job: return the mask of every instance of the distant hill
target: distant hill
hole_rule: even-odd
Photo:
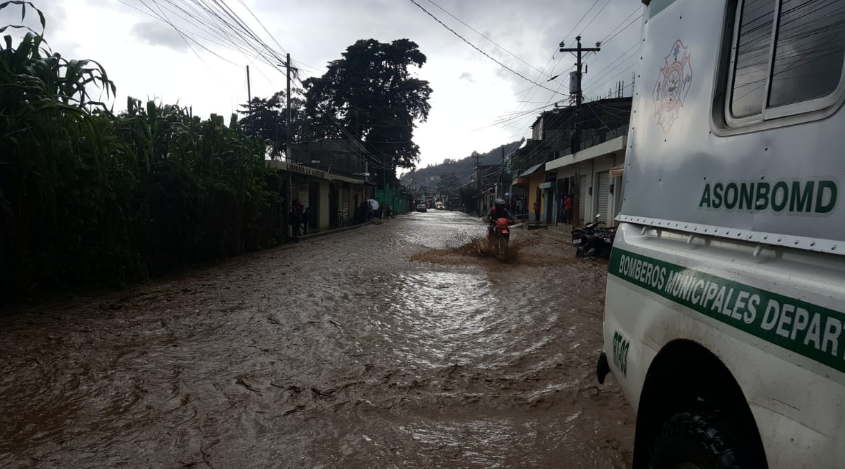
[[[475,170],[475,159],[471,155],[459,160],[445,160],[443,163],[416,169],[414,176],[414,184],[422,184],[425,180],[429,187],[436,186],[436,182],[443,174],[454,173],[462,181],[466,181]],[[521,142],[517,141],[499,146],[485,153],[480,153],[479,165],[490,165],[501,164],[502,160],[502,146],[505,150],[503,154],[507,155],[518,148]],[[411,175],[409,172],[401,178],[401,182],[406,185],[410,183]]]

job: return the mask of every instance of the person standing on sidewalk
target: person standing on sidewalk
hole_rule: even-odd
[[[540,221],[540,207],[541,207],[539,198],[534,202],[533,206],[535,217],[535,221]]]
[[[308,207],[306,207],[303,212],[302,217],[303,234],[307,234],[308,233],[309,219],[310,216]]]
[[[564,224],[572,224],[572,196],[568,194],[564,202]]]
[[[289,217],[289,222],[291,226],[292,232],[292,237],[298,237],[301,225],[301,221],[298,215],[298,207],[300,206],[300,202],[298,198],[293,201],[290,212]]]
[[[361,202],[359,209],[359,223],[363,223],[367,222],[369,217],[371,217],[371,203],[366,200]]]

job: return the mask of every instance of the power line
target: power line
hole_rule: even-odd
[[[535,81],[516,71],[499,61],[470,42],[427,10],[415,0],[408,0],[416,6],[465,43],[506,70],[519,77],[542,88],[557,94],[562,94]]]
[[[480,32],[433,1],[431,0],[426,0],[430,3],[480,36],[510,55],[526,65],[542,74],[546,72],[535,67],[496,42]]]
[[[581,35],[583,35],[592,23],[601,13],[612,1],[613,0],[608,0],[604,5],[596,14],[587,24],[583,29],[581,33]]]
[[[627,21],[635,14],[639,11],[642,11],[642,6],[636,6],[630,15],[623,20],[606,35],[604,39],[601,40],[602,43],[606,43],[611,37],[619,26]],[[642,13],[641,16],[636,19],[642,18]],[[627,26],[622,30],[627,29]],[[633,23],[629,23],[629,25]]]
[[[185,43],[208,70],[212,72],[219,80],[220,78],[202,58],[188,41],[188,39],[185,34],[170,21],[164,13],[160,6],[155,0],[150,1],[159,8],[160,15],[160,19],[170,25],[180,36]],[[211,51],[201,44],[197,43],[199,46],[220,58],[234,65],[238,65],[227,60]],[[142,0],[139,0],[142,4],[155,14],[154,10]]]
[[[642,14],[636,18],[629,23],[623,28],[617,32],[601,42],[606,45],[608,43],[613,39],[626,30],[632,25],[639,20],[643,18]]]
[[[585,13],[581,18],[573,27],[566,36],[564,36],[562,43],[565,43],[578,26],[587,16],[592,9],[598,4],[600,0],[595,0],[591,7]]]
[[[599,0],[595,0],[593,4],[584,14],[564,38],[563,42],[565,43],[569,37],[577,28],[584,20],[595,7],[598,4]],[[548,76],[551,76],[558,65],[562,60],[565,55],[560,56],[556,62],[555,59],[555,55],[558,51],[556,47],[555,50],[549,62],[544,66],[544,70],[548,67],[549,63],[555,61],[551,71]],[[562,87],[566,87],[569,91],[569,87],[563,82],[560,82],[560,85],[553,95],[550,96],[549,100],[547,100],[546,104],[550,103],[554,98],[555,94],[563,94],[559,92]],[[527,100],[530,100],[534,95],[537,89],[533,86],[526,91],[530,91],[535,90],[528,97],[527,95]],[[574,63],[571,67],[557,76],[563,75],[568,71],[575,67]],[[589,23],[591,23],[595,18],[599,16],[600,10]],[[608,1],[602,9],[603,10],[612,0],[608,0]],[[618,25],[612,29],[614,30],[620,26]],[[510,127],[510,123],[504,128]],[[524,93],[522,91],[516,95]],[[522,106],[520,105],[517,110]],[[627,19],[622,22],[627,20]]]
[[[609,68],[617,64],[622,58],[623,60],[619,63],[624,63],[625,60],[627,60],[636,55],[636,53],[632,54],[630,53],[639,47],[639,43],[635,43],[632,47],[625,51],[609,63],[602,69],[595,73],[595,80],[599,80],[602,74],[613,70]],[[624,56],[629,55],[626,57]]]
[[[270,32],[264,25],[261,21],[246,4],[243,0],[238,0],[239,2],[253,17],[269,36],[280,49],[282,53],[287,53],[287,52]]]
[[[630,65],[615,75],[598,87],[594,88],[590,88],[593,90],[600,89],[611,82],[622,74],[630,70],[636,66],[638,62],[635,62]]]
[[[260,47],[256,46],[255,42],[261,42],[253,32],[241,22],[237,24],[222,17],[213,6],[209,5],[203,0],[184,0],[177,4],[178,0],[161,0],[182,12],[181,14],[170,8],[167,9],[176,14],[190,25],[219,38],[223,42],[211,41],[224,47],[240,52],[246,57],[245,50],[252,50],[262,58],[264,62],[278,69],[276,61],[271,59],[272,55],[268,54]],[[237,30],[246,30],[253,37],[247,38]],[[214,0],[217,5],[217,10],[225,8]],[[233,15],[223,10],[225,14],[231,18]]]

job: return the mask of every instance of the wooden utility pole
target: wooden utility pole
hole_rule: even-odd
[[[499,180],[499,185],[498,183],[499,188],[496,195],[498,199],[499,197],[504,198],[504,194],[503,192],[504,186],[503,181],[504,173],[505,151],[505,146],[503,145],[501,149],[501,162]]]
[[[476,160],[476,171],[477,193],[477,214],[481,217],[481,188],[480,173],[480,169],[479,160],[480,156],[477,152],[473,152],[473,156]]]
[[[248,109],[250,120],[250,132],[254,134],[254,123],[252,118],[253,116],[251,97],[251,85],[249,65],[246,65],[246,74],[248,94]]]
[[[291,92],[291,60],[289,52],[286,57],[286,66],[287,88],[287,97],[286,101],[287,121],[286,144],[289,159],[292,152],[291,146],[292,134],[292,122],[291,99],[292,99]]]
[[[247,87],[248,89],[248,105],[251,116],[252,109],[251,96],[251,87],[250,74],[249,65],[247,65],[246,68]]]
[[[292,130],[291,107],[291,60],[289,52],[286,57],[286,70],[287,84],[286,107],[287,114],[286,129],[286,159],[288,178],[288,213],[293,213],[293,196],[291,164],[292,164],[292,157],[291,138]],[[298,228],[291,226],[291,233],[292,235],[298,232]]]
[[[578,123],[579,113],[583,100],[582,77],[583,79],[582,62],[583,54],[589,52],[600,52],[601,43],[597,42],[595,48],[583,48],[580,35],[576,37],[577,44],[577,48],[564,48],[565,44],[561,41],[559,52],[572,52],[576,54],[576,70],[575,74],[576,80],[575,89],[571,90],[576,99],[576,106],[573,117],[575,121],[574,128],[572,151],[573,154],[580,150],[581,141]],[[580,220],[580,176],[579,165],[576,163],[576,169],[573,192],[573,216],[572,225],[575,226]]]

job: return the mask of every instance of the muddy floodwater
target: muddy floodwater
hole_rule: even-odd
[[[20,304],[0,317],[0,467],[265,468],[629,468],[632,456],[634,415],[612,378],[602,387],[596,382],[595,367],[600,349],[606,263],[573,258],[573,249],[547,233],[514,230],[515,257],[507,262],[474,255],[464,244],[485,232],[483,223],[457,212],[417,213],[336,235],[221,262],[103,296]]]

